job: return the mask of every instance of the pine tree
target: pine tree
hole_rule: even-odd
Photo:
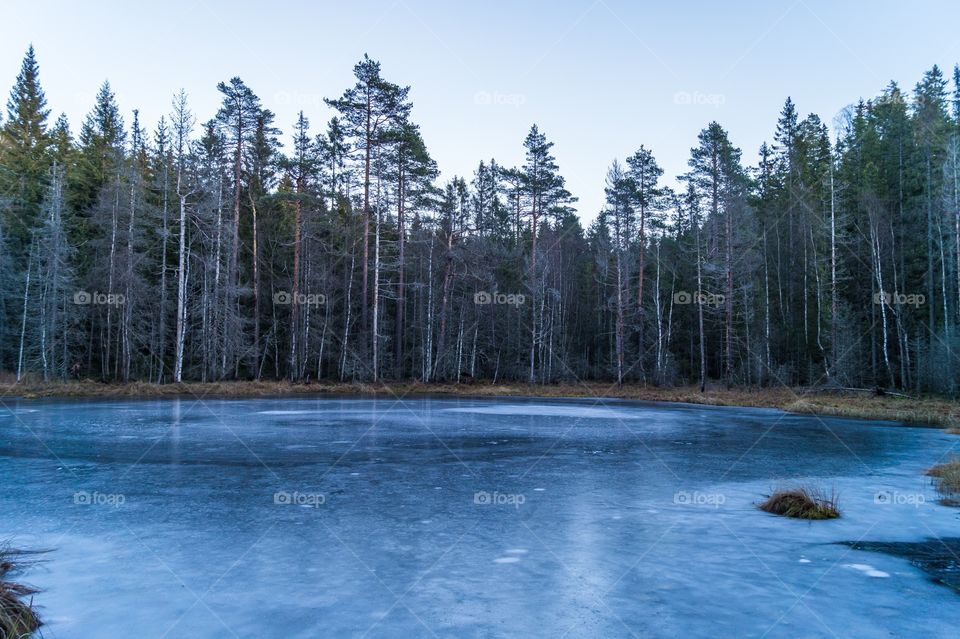
[[[239,372],[241,353],[246,349],[242,332],[240,302],[241,275],[240,254],[241,213],[243,206],[244,166],[248,149],[254,142],[258,120],[261,116],[261,104],[259,99],[239,77],[234,77],[228,83],[220,82],[217,87],[223,97],[222,105],[216,116],[216,123],[228,145],[232,166],[233,215],[230,230],[230,243],[225,292],[225,305],[234,312],[227,316],[231,321],[226,330],[225,348],[228,362],[235,375]]]
[[[404,335],[407,311],[407,249],[409,229],[408,218],[411,211],[415,213],[429,205],[433,190],[433,183],[438,173],[435,162],[430,156],[418,127],[408,120],[403,120],[392,128],[386,140],[392,145],[392,159],[390,170],[390,178],[395,184],[397,234],[398,238],[396,302],[394,333],[394,354],[397,375],[402,374],[406,352]]]
[[[610,239],[614,263],[615,339],[616,379],[619,387],[623,384],[625,372],[625,316],[628,297],[626,293],[628,271],[626,254],[630,244],[631,230],[634,224],[635,184],[618,162],[614,161],[607,173],[606,204],[603,219],[608,228],[607,235]]]
[[[293,228],[293,255],[291,279],[290,316],[290,377],[294,380],[300,379],[303,357],[300,351],[305,349],[305,338],[301,335],[302,315],[300,304],[301,295],[304,224],[304,209],[313,202],[314,181],[318,179],[322,163],[317,143],[309,136],[309,121],[301,110],[294,125],[293,152],[290,157],[282,159],[280,166],[286,173],[293,185],[291,195],[294,213]]]
[[[638,347],[637,362],[641,376],[645,375],[644,359],[646,352],[645,336],[644,332],[646,320],[644,302],[645,261],[647,246],[647,233],[652,217],[656,215],[661,207],[661,200],[663,193],[658,184],[663,171],[657,163],[651,151],[642,146],[627,161],[628,169],[627,173],[632,193],[633,206],[636,212],[637,247],[638,261],[637,273],[636,324],[638,336]]]
[[[327,104],[339,112],[347,135],[354,140],[353,147],[362,153],[363,197],[362,201],[363,229],[362,285],[361,294],[361,322],[365,331],[368,327],[369,290],[369,248],[372,174],[371,169],[376,150],[383,138],[384,130],[407,119],[412,107],[408,100],[409,87],[402,87],[387,81],[381,75],[379,62],[372,60],[365,54],[363,59],[354,66],[354,74],[357,81],[354,87],[347,89],[339,99],[327,100]]]
[[[564,215],[575,200],[565,188],[565,180],[561,175],[551,150],[553,145],[534,124],[524,141],[525,162],[518,175],[522,190],[518,195],[518,216],[521,205],[526,211],[526,215],[529,219],[530,245],[530,265],[527,271],[528,289],[531,294],[531,331],[528,381],[533,384],[536,380],[536,353],[543,344],[543,315],[540,304],[545,286],[543,264],[537,246],[542,224],[548,221],[548,215],[558,219]]]
[[[706,201],[709,208],[708,223],[717,240],[716,245],[724,250],[719,265],[724,274],[724,307],[725,311],[724,334],[723,376],[728,386],[733,383],[733,357],[734,259],[735,229],[734,218],[740,210],[745,187],[745,178],[740,163],[741,152],[729,142],[727,132],[716,122],[711,122],[698,136],[699,146],[691,149],[691,157],[689,161],[691,182]]]
[[[262,252],[261,223],[257,208],[261,203],[270,204],[265,199],[275,186],[276,167],[279,143],[277,137],[281,131],[273,126],[274,115],[269,109],[261,109],[255,118],[254,130],[249,153],[249,173],[247,193],[250,204],[251,216],[251,249],[254,331],[252,352],[253,358],[253,377],[260,380],[262,369],[261,324],[261,262]]]

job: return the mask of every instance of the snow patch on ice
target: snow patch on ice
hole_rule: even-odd
[[[862,572],[867,576],[877,578],[886,578],[890,576],[887,572],[876,569],[872,566],[867,564],[845,564],[846,567]]]
[[[863,564],[845,564],[845,567],[864,572],[873,569],[873,567],[869,565]]]

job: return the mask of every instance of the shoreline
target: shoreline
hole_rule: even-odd
[[[960,433],[960,402],[934,397],[909,398],[889,395],[877,396],[868,392],[798,388],[709,388],[702,394],[697,387],[659,387],[629,384],[619,388],[614,384],[592,382],[539,385],[523,383],[496,383],[484,382],[423,384],[418,382],[348,383],[331,382],[293,383],[286,381],[241,381],[206,383],[157,384],[138,382],[124,384],[104,383],[85,380],[51,383],[24,382],[16,383],[0,383],[0,399],[79,399],[102,398],[147,399],[182,397],[237,398],[300,396],[397,396],[422,395],[487,398],[501,397],[622,399],[699,405],[780,409],[790,413],[900,422],[913,425],[945,428]]]

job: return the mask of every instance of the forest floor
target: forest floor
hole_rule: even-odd
[[[208,383],[156,384],[140,382],[125,384],[107,384],[90,380],[46,383],[31,381],[0,380],[0,398],[72,398],[105,397],[141,398],[172,397],[209,398],[307,395],[363,395],[397,397],[412,395],[444,395],[470,397],[614,398],[727,406],[777,408],[790,412],[878,420],[900,421],[912,424],[942,427],[960,434],[960,402],[939,397],[905,397],[887,394],[879,396],[869,391],[832,390],[795,388],[738,388],[710,387],[702,394],[697,387],[659,387],[629,384],[618,388],[615,384],[594,382],[541,385],[483,382],[436,384],[412,382],[362,383],[295,383],[280,381],[245,381]]]

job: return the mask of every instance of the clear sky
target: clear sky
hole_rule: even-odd
[[[318,132],[332,115],[321,99],[338,96],[353,83],[352,68],[365,52],[381,62],[385,78],[412,87],[413,115],[446,180],[456,174],[470,176],[479,160],[494,157],[507,167],[522,162],[522,141],[531,124],[537,123],[555,144],[555,155],[585,221],[593,218],[602,203],[605,171],[614,158],[622,159],[643,144],[652,149],[670,180],[683,171],[698,131],[715,118],[727,129],[747,162],[754,163],[759,144],[771,138],[783,100],[792,95],[802,115],[815,111],[828,125],[850,102],[877,94],[892,79],[910,90],[926,69],[937,63],[948,73],[960,58],[960,2],[929,0],[923,2],[877,1],[637,2],[610,0],[523,2],[492,0],[475,3],[409,0],[314,2],[176,1],[146,2],[21,2],[0,8],[0,92],[12,85],[27,45],[34,43],[48,100],[54,113],[66,112],[76,133],[103,79],[110,79],[128,123],[134,107],[151,129],[178,88],[185,88],[200,122],[211,118],[219,104],[216,83],[238,74],[277,115],[277,123],[287,133],[301,108]]]

